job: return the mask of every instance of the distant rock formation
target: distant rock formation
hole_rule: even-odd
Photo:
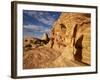
[[[41,39],[42,40],[48,41],[49,39],[48,34],[46,33],[44,33]]]
[[[90,49],[91,51],[90,47],[91,48],[90,46],[91,42],[91,15],[86,13],[62,13],[58,20],[54,23],[50,36],[50,40],[48,44],[49,46],[50,47],[58,50],[62,52],[63,53],[65,53],[65,57],[66,55],[68,59],[75,59],[86,63],[89,64],[91,63],[91,54]]]
[[[45,45],[49,42],[49,39],[48,34],[44,33],[42,38],[40,39],[32,37],[25,37],[24,40],[24,49],[27,50],[31,50],[33,48],[38,48]]]
[[[42,42],[43,40],[46,45],[49,41],[50,40],[47,33],[44,33],[42,37],[41,38]]]
[[[42,45],[41,42],[41,40],[36,38],[30,37],[25,37],[24,40],[24,46],[23,44],[24,50],[31,50],[32,48],[36,48]]]

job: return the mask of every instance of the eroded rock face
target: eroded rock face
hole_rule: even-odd
[[[91,60],[90,59],[91,54],[90,50],[91,38],[91,16],[90,14],[82,13],[62,13],[59,19],[54,23],[53,28],[51,32],[51,38],[48,44],[49,44],[50,47],[56,49],[60,51],[66,56],[68,57],[65,57],[69,59],[73,59],[75,60],[84,62],[90,64]]]

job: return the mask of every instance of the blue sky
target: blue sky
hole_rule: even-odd
[[[23,26],[24,36],[32,36],[38,38],[42,38],[40,37],[44,34],[42,33],[48,33],[49,34],[53,24],[59,17],[61,13],[59,12],[55,12],[41,11],[26,10],[23,10]]]

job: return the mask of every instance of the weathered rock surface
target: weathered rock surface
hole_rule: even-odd
[[[63,53],[66,58],[71,60],[75,60],[89,64],[91,63],[91,55],[90,48],[91,44],[90,46],[91,40],[91,16],[90,14],[82,13],[62,13],[59,19],[54,23],[51,35],[51,39],[48,44],[49,46],[50,47],[55,49],[58,50]]]
[[[43,47],[41,48],[35,48],[24,52],[23,59],[23,69],[27,69],[40,68],[50,68],[65,67],[72,67],[85,66],[89,66],[87,64],[76,62],[78,61],[73,61],[66,58],[66,56],[63,56],[65,55],[56,50],[51,48]]]
[[[35,48],[24,52],[23,61],[23,68],[26,69],[39,68],[41,68],[46,67],[44,68],[49,67],[51,66],[49,66],[51,62],[55,61],[61,54],[61,53],[53,49],[48,48],[44,47],[42,48]],[[52,67],[53,67],[53,66],[52,65]],[[55,67],[56,67],[56,66],[55,65]]]

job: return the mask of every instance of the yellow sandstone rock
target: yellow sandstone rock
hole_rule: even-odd
[[[60,50],[64,55],[65,53],[66,58],[74,60],[73,59],[80,61],[82,61],[86,63],[90,64],[91,60],[90,56],[91,57],[90,47],[91,49],[90,45],[91,41],[91,15],[86,13],[62,13],[58,20],[54,23],[51,35],[51,39],[49,45],[51,42],[51,47],[55,49]]]

